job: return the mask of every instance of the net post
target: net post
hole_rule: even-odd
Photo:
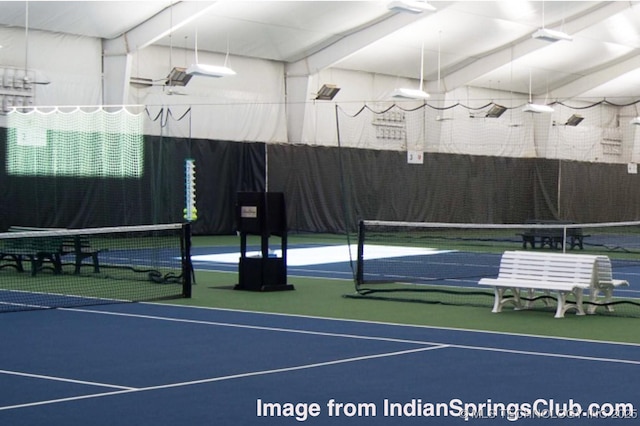
[[[356,277],[356,288],[364,283],[363,272],[364,267],[363,263],[364,257],[364,250],[365,228],[365,224],[363,220],[359,220],[358,231],[357,259],[356,264],[357,264]]]
[[[184,242],[182,267],[183,285],[182,293],[184,298],[192,298],[192,280],[193,268],[191,260],[191,222],[187,222],[183,224],[182,231],[182,238]]]

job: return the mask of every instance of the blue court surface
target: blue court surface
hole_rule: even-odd
[[[78,309],[60,309],[2,314],[0,336],[5,348],[0,353],[0,425],[157,425],[266,425],[307,424],[326,425],[511,424],[637,424],[637,411],[640,407],[640,345],[575,340],[320,318],[144,303],[130,303]]]

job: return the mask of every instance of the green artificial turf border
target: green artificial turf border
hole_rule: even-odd
[[[640,319],[601,315],[577,316],[569,312],[564,319],[555,319],[552,311],[514,311],[507,309],[499,314],[493,314],[489,308],[374,300],[365,297],[353,298],[344,295],[356,295],[353,283],[347,280],[334,280],[289,276],[288,281],[296,287],[294,291],[260,292],[234,290],[233,286],[237,283],[237,273],[230,273],[196,271],[196,283],[193,287],[192,298],[173,300],[168,303],[184,305],[331,318],[475,330],[604,341],[640,344]]]

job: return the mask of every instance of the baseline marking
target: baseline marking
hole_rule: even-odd
[[[210,383],[241,378],[252,377],[322,367],[366,360],[396,356],[445,348],[449,345],[439,345],[386,353],[356,357],[335,360],[303,365],[251,372],[184,382],[152,386],[141,388],[133,388],[121,387],[123,390],[56,399],[6,406],[0,406],[0,411],[54,404],[81,400],[134,393],[190,386],[200,384]]]
[[[165,317],[150,315],[126,313],[101,311],[97,311],[89,309],[73,308],[64,308],[64,310],[97,314],[119,316],[166,321],[219,326],[291,333],[335,337],[391,342],[415,344],[420,345],[443,346],[454,348],[496,352],[556,358],[627,364],[634,365],[640,365],[640,360],[595,357],[579,355],[521,350],[469,345],[453,344],[449,343],[382,337],[314,331],[262,326],[237,324],[211,321]]]
[[[88,385],[111,388],[127,390],[132,390],[137,388],[124,386],[94,382],[71,379],[52,376],[44,375],[33,374],[21,372],[5,370],[0,370],[0,374],[10,375],[40,379],[64,382],[77,384]]]

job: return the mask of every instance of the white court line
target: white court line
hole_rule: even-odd
[[[348,358],[289,367],[251,372],[225,376],[168,384],[139,388],[123,388],[123,390],[56,399],[6,406],[0,406],[0,411],[46,405],[118,395],[150,391],[182,387],[242,378],[266,375],[335,365],[366,360],[396,356],[445,348],[448,345],[440,345],[386,353]]]
[[[182,387],[200,384],[293,371],[301,370],[345,363],[428,351],[436,349],[453,348],[545,357],[565,359],[573,359],[589,361],[636,365],[640,365],[640,360],[634,360],[594,357],[587,356],[507,349],[491,347],[439,343],[426,341],[346,334],[282,328],[197,320],[165,317],[139,314],[99,311],[87,309],[65,308],[60,310],[106,315],[119,316],[174,322],[219,326],[301,334],[359,339],[425,345],[430,346],[400,351],[364,356],[269,370],[265,370],[211,378],[140,388],[129,388],[123,387],[123,390],[43,401],[0,407],[0,411],[80,400],[132,393]]]
[[[25,377],[48,380],[53,381],[57,381],[78,384],[95,386],[113,388],[115,389],[132,390],[137,388],[102,383],[78,380],[58,377],[45,375],[40,375],[21,372],[5,370],[0,370],[0,374],[11,375]]]
[[[237,324],[233,323],[210,321],[166,317],[150,315],[115,312],[101,311],[79,308],[61,308],[60,310],[115,316],[120,316],[183,323],[207,325],[268,331],[282,332],[300,334],[357,339],[391,342],[396,343],[407,343],[411,344],[440,346],[442,343],[423,341],[382,337],[368,336],[340,333],[314,331],[275,327]]]
[[[231,312],[237,312],[249,314],[312,319],[327,321],[332,321],[347,322],[361,324],[377,324],[387,326],[406,328],[416,328],[432,330],[449,330],[455,332],[464,332],[466,333],[524,337],[533,339],[569,341],[587,343],[640,347],[640,343],[600,340],[569,337],[549,336],[523,333],[505,332],[488,330],[461,328],[453,327],[398,323],[380,321],[362,320],[332,317],[297,314],[292,314],[276,312],[258,311],[228,308],[172,304],[149,302],[139,302],[143,305],[147,304],[154,306],[170,306],[189,309]]]
[[[635,360],[595,357],[545,352],[498,348],[485,346],[464,345],[439,342],[371,336],[304,330],[276,327],[249,325],[211,321],[176,318],[139,314],[126,313],[102,311],[97,311],[89,309],[74,308],[66,309],[63,310],[97,314],[119,316],[175,322],[209,325],[228,327],[301,334],[358,339],[424,345],[439,346],[443,346],[454,348],[496,352],[505,353],[540,356],[593,361],[636,365],[640,365],[640,360]]]

